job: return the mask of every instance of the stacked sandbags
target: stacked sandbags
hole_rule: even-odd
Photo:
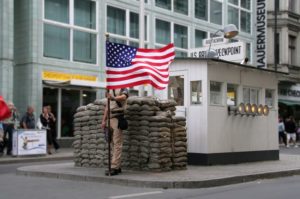
[[[162,101],[152,97],[130,97],[127,101],[127,106],[125,112],[125,117],[128,121],[128,129],[123,131],[123,139],[122,168],[134,170],[167,171],[173,169],[185,169],[187,164],[185,118],[179,117],[174,117],[176,108],[176,102],[172,100],[164,100]],[[108,157],[107,145],[103,131],[100,127],[106,103],[106,99],[102,99],[83,107],[79,107],[74,117],[74,130],[75,140],[73,144],[74,148],[76,166],[91,167],[107,167]]]
[[[102,117],[104,112],[105,106],[105,100],[96,100],[95,102],[78,108],[77,112],[74,116],[74,133],[75,139],[73,143],[75,159],[75,165],[85,167],[100,167],[104,165],[107,157],[106,153],[107,149],[106,150],[107,146],[105,142],[103,130],[100,128],[101,126]]]
[[[171,129],[172,145],[172,157],[173,169],[186,169],[187,163],[187,145],[186,126],[186,120],[184,117],[174,116],[176,117],[172,117],[173,125]]]
[[[128,153],[128,167],[138,170],[149,170],[148,166],[150,150],[149,147],[150,142],[149,137],[149,117],[154,116],[157,110],[159,110],[156,99],[151,97],[130,97],[127,102],[127,107],[125,113],[125,117],[128,121],[129,126],[128,131],[128,140],[129,144]],[[127,152],[124,149],[123,152]]]

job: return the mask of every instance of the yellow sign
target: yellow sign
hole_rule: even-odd
[[[97,77],[95,76],[86,75],[76,74],[71,74],[58,72],[48,71],[43,71],[42,76],[43,80],[63,81],[76,80],[93,81],[97,81]]]

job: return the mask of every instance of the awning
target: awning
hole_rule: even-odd
[[[60,87],[68,87],[66,86],[81,87],[98,88],[106,88],[106,83],[103,82],[93,81],[77,80],[73,79],[75,80],[61,81],[57,81],[43,80],[43,83],[46,85]]]
[[[287,105],[293,106],[294,105],[299,105],[300,107],[300,101],[287,100],[283,99],[278,99],[279,104],[280,103],[283,103]]]

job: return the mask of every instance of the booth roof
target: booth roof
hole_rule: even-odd
[[[235,65],[241,67],[250,69],[254,69],[267,72],[276,73],[284,75],[289,75],[289,73],[278,71],[262,68],[255,67],[254,65],[247,65],[234,62],[232,62],[220,59],[210,58],[198,58],[190,57],[187,57],[183,58],[175,58],[175,60],[200,60],[205,61],[205,60],[209,62],[213,61],[214,62],[219,62]]]

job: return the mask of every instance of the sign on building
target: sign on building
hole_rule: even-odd
[[[203,39],[202,44],[203,42],[203,46],[209,46],[211,42],[212,45],[221,44],[228,43],[228,39],[227,39],[223,37],[213,37],[215,38]]]
[[[242,61],[245,57],[246,53],[245,44],[244,42],[236,42],[232,43],[229,43],[217,45],[212,45],[211,48],[212,50],[216,51],[218,57],[221,59],[228,61],[238,62]],[[206,55],[209,48],[209,46],[205,46],[207,47],[196,48],[194,49],[190,49],[188,53],[190,57],[204,58],[208,57]]]
[[[257,9],[256,14],[257,12],[256,23],[256,31],[257,35],[256,38],[256,42],[257,66],[259,68],[266,68],[267,66],[267,36],[266,38],[267,32],[267,15],[266,4],[266,0],[257,0]]]

